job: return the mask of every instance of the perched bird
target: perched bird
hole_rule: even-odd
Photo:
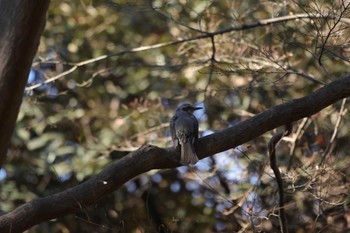
[[[200,107],[195,107],[188,103],[186,103],[181,105],[177,108],[175,113],[170,122],[170,129],[173,142],[176,148],[179,144],[181,147],[181,154],[180,163],[184,165],[194,164],[198,162],[198,158],[195,152],[194,146],[198,138],[198,122],[196,118],[193,114],[193,112],[199,109],[203,109]]]

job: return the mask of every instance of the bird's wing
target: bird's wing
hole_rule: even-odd
[[[175,122],[177,121],[178,117],[175,115],[174,115],[171,120],[170,123],[170,129],[171,137],[174,143],[177,143],[177,139],[175,127]]]
[[[180,143],[181,144],[189,142],[193,143],[193,141],[195,137],[195,131],[193,121],[191,118],[192,117],[179,117],[175,122],[175,127],[176,137],[179,141]]]

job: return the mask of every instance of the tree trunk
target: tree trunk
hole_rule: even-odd
[[[33,58],[37,50],[39,43],[41,34],[44,28],[46,20],[46,14],[50,0],[31,1],[33,0],[0,0],[0,167],[6,159],[6,153],[17,118],[25,87],[30,70]]]

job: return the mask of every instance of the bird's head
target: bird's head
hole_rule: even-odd
[[[186,103],[181,105],[177,108],[176,112],[177,111],[181,111],[186,112],[190,114],[194,114],[192,113],[197,110],[202,109],[201,107],[194,107],[192,104]]]

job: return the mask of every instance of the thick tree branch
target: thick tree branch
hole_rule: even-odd
[[[41,34],[45,24],[46,14],[50,0],[35,1],[21,0],[16,1],[8,0],[0,0],[0,78],[0,165],[4,162],[8,145],[14,128],[23,95],[24,89],[29,73],[33,59],[38,47]]]
[[[350,96],[350,74],[348,74],[331,83],[326,85],[315,92],[303,98],[292,100],[280,105],[276,106],[249,119],[239,124],[217,133],[208,136],[199,140],[197,154],[201,159],[205,155],[210,155],[226,150],[223,148],[233,148],[259,136],[266,132],[275,128],[314,114],[318,112],[324,108],[341,99]]]
[[[9,213],[0,217],[0,232],[21,232],[36,224],[74,212],[94,203],[103,197],[121,187],[125,182],[138,175],[153,169],[173,168],[181,165],[176,160],[179,156],[179,152],[171,148],[164,149],[153,146],[144,146],[139,149],[130,153],[126,156],[112,164],[99,173],[83,183],[57,194],[29,202],[21,206]],[[197,147],[197,154],[200,158],[204,158],[237,146],[257,137],[262,134],[275,128],[314,114],[335,102],[346,97],[350,96],[350,74],[345,76],[325,86],[306,97],[290,101],[272,108],[249,119],[241,123],[217,133],[199,139]]]

